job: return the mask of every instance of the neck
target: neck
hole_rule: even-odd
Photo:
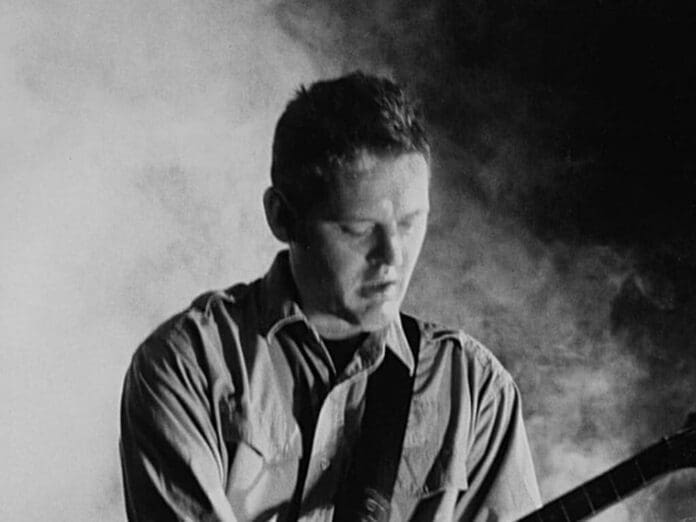
[[[322,338],[330,340],[344,340],[359,336],[364,333],[361,327],[337,316],[324,312],[315,311],[311,309],[302,308],[309,322]]]
[[[360,335],[365,330],[359,325],[351,322],[329,311],[328,312],[318,303],[311,299],[312,292],[307,292],[306,289],[316,282],[315,281],[302,279],[303,273],[299,271],[293,255],[293,250],[291,249],[289,255],[289,262],[290,270],[295,287],[297,300],[308,321],[322,338],[330,340],[342,340]]]

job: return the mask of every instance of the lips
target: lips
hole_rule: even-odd
[[[363,286],[362,293],[367,297],[374,297],[386,299],[395,298],[398,294],[399,282],[395,280],[390,280],[386,281],[378,281],[369,283]]]

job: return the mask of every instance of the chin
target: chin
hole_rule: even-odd
[[[372,308],[365,311],[357,317],[357,322],[363,331],[372,331],[379,330],[387,326],[399,317],[400,303],[395,301],[394,302],[390,302],[382,303],[377,307]]]

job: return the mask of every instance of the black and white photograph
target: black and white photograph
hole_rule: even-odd
[[[198,0],[0,0],[0,329],[0,521],[94,522],[696,522],[696,4],[639,0]]]

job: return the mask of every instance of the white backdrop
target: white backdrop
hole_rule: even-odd
[[[263,2],[125,1],[1,1],[0,7],[0,324],[3,335],[0,344],[0,519],[10,521],[51,520],[124,520],[117,449],[119,393],[123,374],[136,345],[161,319],[187,305],[198,292],[255,276],[270,263],[275,246],[262,220],[261,194],[269,178],[271,136],[275,120],[295,87],[325,72],[276,27]]]

